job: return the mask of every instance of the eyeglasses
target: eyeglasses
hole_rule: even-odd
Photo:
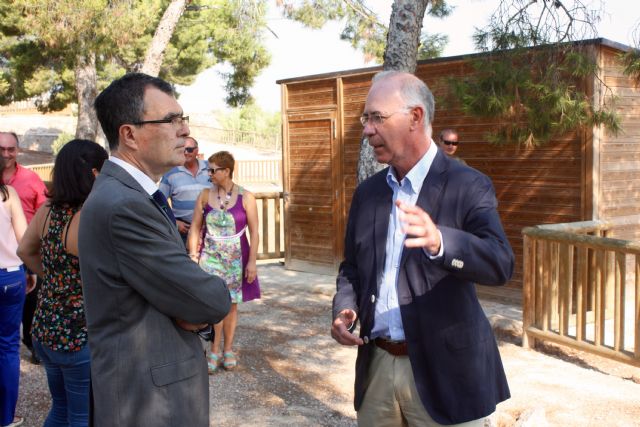
[[[220,167],[216,168],[209,168],[207,169],[208,173],[213,174],[215,174],[217,171],[226,169],[228,169],[223,167]]]
[[[452,141],[441,139],[441,142],[446,145],[448,146],[451,145],[456,146],[458,145],[458,141]]]
[[[147,124],[161,124],[170,123],[175,126],[181,126],[184,124],[188,124],[189,120],[189,116],[181,116],[173,116],[169,118],[164,119],[152,120],[141,121],[132,123],[132,124],[137,126]]]
[[[365,126],[370,122],[374,126],[380,125],[384,123],[384,121],[393,115],[399,113],[405,113],[409,110],[406,108],[401,110],[393,112],[385,116],[379,112],[367,113],[361,114],[360,121],[363,126]]]
[[[211,325],[208,325],[208,326],[202,329],[195,331],[199,337],[206,341],[212,341],[214,337],[214,331]]]
[[[197,150],[198,147],[184,147],[184,151],[187,153],[192,153],[196,150]]]

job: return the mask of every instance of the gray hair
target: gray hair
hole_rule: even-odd
[[[404,72],[392,70],[388,70],[377,73],[372,80],[373,83],[389,78],[400,78],[400,94],[407,108],[421,107],[425,112],[425,121],[424,126],[427,133],[434,119],[435,107],[435,103],[433,95],[427,85],[421,80],[412,74]]]

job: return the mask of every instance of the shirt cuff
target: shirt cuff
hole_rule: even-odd
[[[423,251],[428,258],[432,260],[440,259],[443,256],[444,252],[444,246],[445,246],[442,234],[439,229],[437,230],[440,236],[440,239],[441,243],[439,252],[435,255],[431,255],[427,250],[423,248]]]

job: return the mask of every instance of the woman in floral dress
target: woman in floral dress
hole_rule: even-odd
[[[212,155],[209,159],[209,175],[213,185],[200,193],[195,205],[193,219],[188,238],[187,245],[191,257],[205,271],[223,278],[227,284],[231,297],[232,306],[230,312],[222,321],[214,326],[215,335],[208,358],[209,372],[214,373],[221,364],[225,369],[232,370],[237,366],[238,358],[233,349],[233,343],[238,315],[238,303],[260,298],[260,289],[257,277],[256,260],[259,241],[257,208],[254,195],[232,181],[235,162],[233,157],[228,151],[221,151]],[[220,348],[224,336],[224,344],[222,354]]]
[[[48,196],[50,200],[38,210],[28,228],[18,249],[18,254],[29,268],[44,279],[38,298],[32,329],[34,349],[45,368],[52,400],[52,405],[44,426],[87,426],[89,421],[90,360],[77,246],[81,207],[91,190],[95,177],[108,157],[106,151],[96,143],[86,140],[71,140],[59,151],[54,164],[52,189]]]

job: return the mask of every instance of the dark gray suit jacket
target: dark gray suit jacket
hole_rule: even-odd
[[[509,397],[509,391],[495,340],[490,325],[481,308],[475,292],[474,282],[489,285],[503,285],[513,273],[514,257],[500,222],[494,190],[489,177],[448,157],[439,149],[422,187],[417,202],[432,218],[443,235],[444,256],[432,261],[421,248],[403,248],[397,284],[398,300],[414,378],[422,403],[433,419],[441,424],[461,423],[481,418],[493,412],[497,403]],[[369,366],[374,344],[370,337],[374,322],[375,306],[385,259],[385,247],[393,194],[385,179],[388,169],[384,169],[361,184],[356,190],[351,206],[345,240],[345,258],[340,267],[333,307],[334,319],[342,309],[353,309],[359,314],[360,334],[369,343],[359,347],[356,364],[355,409],[359,408],[365,393]]]
[[[230,295],[223,280],[202,271],[187,255],[178,231],[161,209],[132,176],[114,162],[106,161],[82,210],[79,233],[79,253],[91,355],[92,383],[95,406],[93,418],[97,427],[186,426],[209,426],[209,399],[206,360],[199,337],[178,327],[174,319],[178,318],[194,323],[218,323],[230,310]]]

